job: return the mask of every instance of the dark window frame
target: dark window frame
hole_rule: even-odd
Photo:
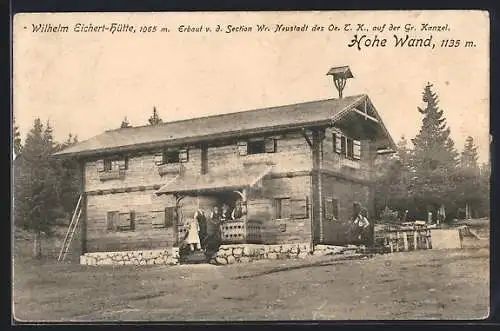
[[[247,155],[264,154],[266,153],[266,142],[263,138],[258,140],[252,140],[247,142]]]
[[[167,150],[167,149],[162,151],[162,164],[175,164],[180,163],[180,155],[179,150]]]

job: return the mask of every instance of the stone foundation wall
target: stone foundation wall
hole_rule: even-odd
[[[242,244],[222,245],[214,256],[209,260],[209,264],[224,265],[238,263],[246,263],[259,260],[303,259],[312,255],[319,256],[354,253],[359,251],[360,247],[353,245],[343,246],[321,245],[316,245],[311,255],[308,242],[298,244],[267,245],[263,244]],[[158,250],[144,250],[112,252],[102,252],[86,253],[80,257],[80,264],[89,265],[179,265],[179,249],[175,247],[171,248]]]
[[[102,252],[86,253],[80,257],[80,264],[91,265],[175,265],[179,264],[179,249],[176,247],[157,250],[143,250],[131,251],[109,252]]]
[[[244,244],[222,245],[216,254],[208,261],[213,264],[223,265],[237,263],[245,263],[260,260],[272,260],[287,259],[304,258],[310,255],[309,248],[309,244],[305,243],[299,244],[288,244],[276,245],[254,244]]]

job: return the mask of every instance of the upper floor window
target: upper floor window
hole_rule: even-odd
[[[109,157],[111,158],[107,158],[100,160],[96,161],[97,168],[99,172],[110,172],[116,170],[127,170],[128,168],[128,158],[126,157],[122,158],[114,157]]]
[[[178,151],[174,151],[164,150],[162,154],[162,162],[163,164],[172,163],[179,163],[180,161],[179,153]]]
[[[273,138],[259,138],[255,139],[251,139],[247,141],[238,141],[238,153],[242,156],[251,154],[255,154],[272,153],[276,152],[276,140]]]
[[[335,152],[348,158],[357,160],[361,159],[361,144],[359,140],[355,140],[339,133],[333,133],[333,147]]]
[[[184,163],[188,161],[188,150],[186,149],[164,149],[161,154],[157,154],[155,157],[155,162],[157,165],[166,164]]]

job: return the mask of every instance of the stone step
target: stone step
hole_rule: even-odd
[[[192,263],[205,263],[209,262],[204,252],[197,251],[195,252],[191,252],[184,254],[183,253],[180,257],[180,262],[183,263],[187,264]]]

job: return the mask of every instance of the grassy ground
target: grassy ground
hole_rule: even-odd
[[[345,261],[332,257],[312,257],[306,261],[261,261],[249,264],[225,266],[198,265],[173,267],[163,266],[124,266],[118,267],[104,266],[58,265],[51,263],[38,263],[17,259],[14,265],[13,296],[15,317],[19,320],[42,321],[122,321],[251,320],[400,319],[473,319],[487,317],[489,309],[489,248],[473,248],[454,251],[441,251],[435,250],[379,255],[369,258]]]

